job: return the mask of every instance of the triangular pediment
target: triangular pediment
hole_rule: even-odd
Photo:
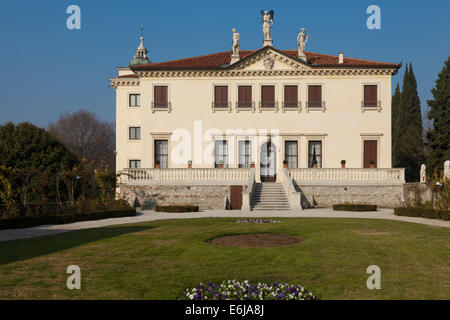
[[[230,69],[236,70],[255,71],[268,71],[272,70],[277,71],[288,71],[293,70],[312,69],[309,65],[301,60],[288,55],[272,47],[267,46],[257,51],[253,54],[231,65],[230,64]]]

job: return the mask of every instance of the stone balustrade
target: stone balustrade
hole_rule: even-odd
[[[121,171],[120,179],[122,184],[129,185],[175,184],[204,185],[232,185],[237,184],[246,185],[250,179],[251,169],[237,168],[167,168],[163,169],[159,168],[140,168],[138,169],[125,169]]]
[[[298,169],[287,169],[292,179],[299,185],[359,185],[363,184],[370,185],[377,184],[381,185],[398,184],[405,184],[405,168],[319,168],[300,168]]]

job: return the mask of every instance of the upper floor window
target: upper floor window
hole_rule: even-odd
[[[169,107],[168,94],[168,87],[166,86],[154,86],[154,95],[153,108],[156,109],[168,109]]]
[[[229,108],[228,93],[228,86],[220,86],[218,85],[214,87],[214,97],[213,108],[222,108],[227,109]]]
[[[297,168],[298,164],[298,142],[296,141],[286,141],[285,144],[285,159],[287,163],[288,168]]]
[[[364,85],[364,93],[363,108],[377,108],[379,107],[378,96],[378,90],[377,85]]]
[[[140,105],[140,94],[129,94],[129,107],[139,107]]]
[[[273,85],[265,85],[261,86],[261,98],[260,107],[263,108],[275,108],[275,86]]]
[[[308,88],[308,95],[307,108],[312,109],[321,109],[325,106],[322,100],[322,85],[309,85]]]
[[[139,140],[141,135],[140,134],[140,127],[129,127],[129,139],[132,140]]]
[[[221,163],[222,165],[223,163],[223,167],[226,168],[228,167],[228,160],[227,141],[225,140],[216,140],[215,143],[215,147],[214,151],[215,155],[215,168],[219,168]]]
[[[240,141],[239,142],[239,160],[238,167],[241,168],[250,168],[251,166],[251,141],[247,140],[242,140]]]
[[[284,88],[284,98],[283,107],[286,109],[294,109],[299,107],[298,96],[298,86],[296,85],[285,85]]]
[[[252,94],[252,88],[251,86],[247,86],[241,85],[242,86],[238,86],[238,97],[237,108],[251,108],[253,107]]]
[[[141,168],[141,160],[129,160],[129,168],[133,168],[131,169],[137,168]]]
[[[314,168],[314,167],[318,168],[322,168],[322,141],[309,141],[308,144],[308,167],[310,168]]]

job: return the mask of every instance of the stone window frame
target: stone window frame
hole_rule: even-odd
[[[142,106],[142,97],[140,92],[134,91],[128,91],[126,97],[127,97],[127,101],[126,106],[127,104],[127,109],[134,110],[139,110]],[[130,96],[132,95],[139,95],[139,105],[137,106],[130,106]]]
[[[309,167],[309,141],[321,141],[322,143],[322,151],[321,155],[322,159],[322,164],[321,168],[326,168],[324,167],[325,159],[325,153],[326,155],[325,148],[326,144],[325,142],[328,135],[327,133],[305,133],[304,135],[306,139],[306,142],[304,147],[305,153],[306,164],[305,168],[309,169],[313,169]]]
[[[236,113],[239,113],[241,111],[252,111],[254,114],[256,110],[256,93],[255,95],[256,88],[255,90],[256,84],[254,83],[249,83],[239,82],[235,84],[235,107]],[[238,108],[238,104],[239,88],[241,86],[249,86],[251,87],[252,97],[252,107],[250,108]]]
[[[308,114],[309,111],[320,111],[325,112],[327,108],[326,101],[327,101],[326,96],[325,84],[322,82],[309,82],[304,85],[306,85],[305,102],[305,110]],[[322,108],[308,108],[309,90],[309,86],[321,86],[321,93],[323,105]]]
[[[279,91],[278,93],[279,88],[279,84],[275,82],[260,82],[262,83],[258,83],[258,94],[257,99],[259,100],[255,100],[255,104],[256,102],[258,106],[259,113],[262,113],[262,111],[273,111],[278,112],[279,110],[279,106],[277,98],[279,97]],[[273,109],[269,108],[261,108],[262,96],[262,87],[265,86],[273,86],[274,88],[274,107]]]
[[[169,83],[152,83],[152,89],[150,94],[151,96],[150,101],[151,99],[151,107],[152,113],[155,113],[156,111],[163,112],[171,113],[172,109],[171,92],[171,84]],[[159,87],[157,86],[166,86],[167,88],[168,109],[160,108],[155,108],[153,107],[154,99],[154,93],[155,87]]]
[[[128,142],[138,142],[142,140],[142,128],[140,124],[132,124],[127,126],[127,138]],[[132,139],[130,138],[131,128],[139,128],[139,139]]]
[[[301,104],[302,106],[301,101],[302,96],[301,94],[302,90],[301,85],[302,84],[297,81],[293,82],[283,82],[281,85],[281,97],[282,95],[281,108],[282,112],[296,110],[294,109],[286,109],[284,108],[285,96],[285,86],[297,86],[297,94],[298,104],[297,111],[300,113],[302,109]]]
[[[363,82],[361,85],[361,112],[363,113],[366,111],[376,111],[381,112],[382,108],[381,99],[381,86],[380,82]],[[378,101],[380,102],[379,106],[371,108],[364,107],[363,103],[364,101],[364,89],[365,85],[376,85],[377,87],[377,103]]]
[[[231,91],[230,89],[231,85],[230,83],[218,82],[213,82],[211,86],[211,100],[210,98],[211,104],[211,109],[214,114],[216,110],[217,111],[226,111],[230,112],[232,111],[231,96]],[[227,91],[228,97],[228,108],[218,108],[214,107],[215,97],[215,87],[217,86],[224,86],[228,87]]]
[[[171,168],[171,149],[172,147],[171,142],[171,138],[172,132],[150,132],[151,139],[150,144],[150,148],[148,148],[148,149],[150,153],[150,168],[154,168],[155,166],[155,150],[154,148],[155,144],[155,140],[167,140],[168,142],[168,168]]]
[[[367,140],[376,140],[377,142],[377,168],[384,168],[380,166],[381,152],[381,137],[385,134],[381,133],[360,133],[361,141],[361,148],[360,155],[361,153],[360,160],[360,168],[364,168],[364,141]]]

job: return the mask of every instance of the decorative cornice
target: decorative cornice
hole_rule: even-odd
[[[117,89],[117,87],[122,86],[139,86],[140,84],[140,79],[138,78],[113,78],[111,79],[110,80],[110,85],[115,88]]]

